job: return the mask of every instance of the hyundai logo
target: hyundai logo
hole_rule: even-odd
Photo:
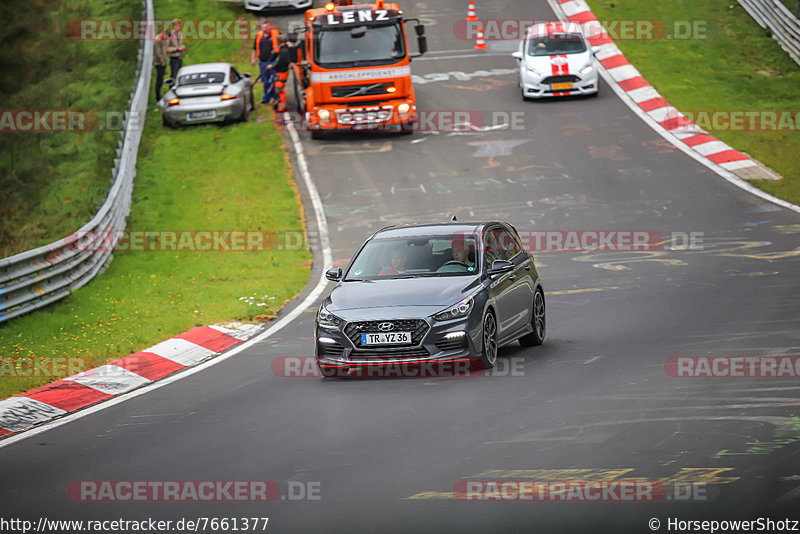
[[[393,323],[389,322],[383,322],[378,325],[378,329],[384,332],[386,332],[390,331],[394,329],[394,327]]]

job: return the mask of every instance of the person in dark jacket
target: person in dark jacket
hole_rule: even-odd
[[[264,93],[262,99],[262,104],[270,103],[276,98],[275,93],[275,71],[267,69],[271,65],[270,58],[275,50],[279,49],[279,33],[278,29],[274,27],[269,19],[263,21],[261,30],[256,34],[253,46],[253,50],[251,58],[251,63],[254,67],[258,58],[259,64],[259,72],[264,88]]]
[[[286,92],[285,88],[288,78],[290,62],[290,52],[285,35],[278,38],[279,46],[278,50],[273,52],[270,58],[271,65],[268,69],[273,69],[276,74],[277,80],[275,84],[278,101],[274,108],[280,112],[286,111]]]

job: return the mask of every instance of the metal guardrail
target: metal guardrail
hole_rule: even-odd
[[[95,216],[78,231],[56,242],[0,260],[0,323],[43,307],[63,298],[90,281],[111,261],[113,248],[125,227],[129,212],[138,151],[148,104],[153,56],[153,39],[143,39],[138,52],[136,80],[131,93],[129,108],[124,120],[110,185],[105,200]],[[143,19],[148,20],[148,27],[153,28],[153,0],[144,0]]]
[[[739,0],[739,4],[751,15],[762,28],[767,28],[772,32],[772,36],[791,57],[796,62],[800,65],[800,22],[780,0]]]

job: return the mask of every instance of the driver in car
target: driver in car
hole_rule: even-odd
[[[475,268],[475,264],[470,258],[470,253],[474,253],[474,245],[471,243],[467,243],[463,237],[456,237],[451,240],[451,249],[453,259],[447,262],[444,266],[450,266],[459,264],[465,266],[468,271],[473,271]]]

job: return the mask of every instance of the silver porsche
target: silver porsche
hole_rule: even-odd
[[[161,103],[163,110],[162,119],[165,126],[176,127],[183,125],[203,123],[216,123],[237,121],[244,122],[248,120],[249,114],[254,108],[254,102],[250,73],[240,74],[230,63],[220,63],[199,64],[182,67],[177,74],[177,79],[167,79],[166,83],[170,86]]]

